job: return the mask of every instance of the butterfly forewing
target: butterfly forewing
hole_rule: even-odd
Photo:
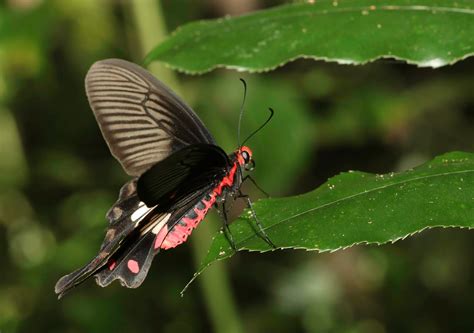
[[[157,204],[167,206],[172,201],[175,207],[180,205],[185,198],[191,196],[196,192],[200,193],[205,188],[213,186],[213,183],[221,179],[226,173],[230,165],[228,157],[222,149],[213,145],[201,144],[186,147],[177,152],[156,164],[139,177],[137,184],[138,197],[148,206],[153,206]]]
[[[119,161],[127,173],[134,176],[140,175],[151,166],[185,146],[200,143],[214,144],[214,139],[194,112],[177,96],[149,73],[137,65],[118,59],[109,59],[97,62],[91,67],[86,77],[86,92],[92,109],[105,139],[112,153]]]

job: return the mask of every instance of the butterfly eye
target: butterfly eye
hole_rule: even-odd
[[[246,164],[250,162],[250,157],[248,153],[249,152],[243,151],[242,153],[242,157],[244,160]]]

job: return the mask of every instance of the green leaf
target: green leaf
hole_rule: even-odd
[[[310,58],[348,64],[362,64],[381,58],[395,58],[424,67],[438,67],[456,62],[474,54],[474,3],[469,0],[390,0],[378,1],[368,0],[336,1],[318,1],[312,4],[295,4],[281,6],[238,17],[196,22],[186,25],[179,29],[167,40],[151,51],[145,59],[145,64],[157,59],[178,70],[193,73],[205,72],[217,67],[231,68],[250,71],[258,71],[269,70],[298,58]]]
[[[376,175],[360,172],[347,172],[334,177],[314,191],[294,197],[260,200],[254,204],[254,209],[266,233],[276,246],[283,249],[299,249],[323,251],[334,251],[358,244],[382,244],[399,240],[428,228],[439,227],[461,227],[474,228],[474,153],[453,152],[437,157],[432,161],[412,170],[382,175]],[[272,249],[255,231],[256,225],[248,210],[237,220],[230,227],[237,250],[268,251]],[[222,231],[214,238],[208,254],[201,265],[198,274],[215,261],[231,257],[234,253]]]

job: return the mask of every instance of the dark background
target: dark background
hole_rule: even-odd
[[[123,289],[117,283],[103,290],[90,281],[58,302],[52,288],[58,278],[88,261],[98,250],[106,224],[105,215],[127,177],[109,152],[87,103],[83,81],[89,66],[98,59],[117,57],[139,62],[141,58],[135,22],[130,13],[131,1],[68,1],[12,0],[0,2],[0,332],[207,332],[214,327],[208,308],[214,294],[212,288],[205,299],[198,278],[182,299],[179,293],[196,269],[192,246],[188,245],[159,254],[144,284],[137,290]],[[178,75],[180,92],[206,123],[219,143],[228,151],[235,149],[238,112],[243,95],[239,77],[246,78],[249,87],[243,131],[248,133],[267,116],[267,107],[274,107],[276,114],[270,125],[250,141],[257,164],[255,175],[260,185],[274,196],[292,195],[312,190],[332,176],[350,169],[381,173],[404,170],[420,164],[441,153],[456,150],[471,151],[474,125],[473,58],[438,69],[424,69],[389,60],[356,67],[300,59],[270,73],[250,74],[219,70],[200,76]],[[394,244],[379,246],[360,246],[330,254],[289,250],[266,254],[240,253],[219,267],[228,273],[229,290],[235,301],[237,320],[246,332],[471,332],[474,328],[473,233],[465,230],[429,230]],[[247,12],[279,4],[274,1],[180,1],[163,1],[163,18],[169,32],[185,22]],[[216,228],[220,226],[218,220],[211,218],[205,222]]]

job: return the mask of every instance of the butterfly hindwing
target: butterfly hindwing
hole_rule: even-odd
[[[104,287],[108,285],[113,281],[118,279],[122,285],[131,288],[135,288],[141,285],[147,274],[154,256],[158,251],[154,251],[154,246],[156,235],[150,232],[148,232],[128,248],[123,251],[120,251],[109,260],[108,264],[95,274],[97,285]]]
[[[200,171],[194,168],[199,163],[206,164],[215,176],[218,169],[225,173],[227,157],[223,157],[220,152],[220,148],[209,145],[205,147],[185,148],[186,154],[167,157],[174,160],[167,167],[163,169],[164,175],[159,175],[162,169],[158,168],[149,174],[151,178],[145,177],[146,184],[152,186],[158,185],[158,194],[162,196],[166,194],[160,191],[161,186],[166,187],[166,180],[174,184],[165,192],[173,198],[161,197],[159,206],[144,204],[137,195],[138,181],[135,179],[127,183],[121,188],[119,198],[107,214],[109,225],[98,255],[84,267],[59,279],[55,289],[57,294],[61,297],[68,291],[92,276],[96,276],[97,283],[101,286],[106,286],[116,279],[120,280],[124,286],[132,288],[138,287],[145,279],[154,256],[159,250],[162,243],[176,222],[201,199],[202,195],[213,188],[212,177],[207,177],[204,169]],[[178,165],[187,165],[184,171],[172,172],[179,169]],[[184,179],[188,181],[185,186],[181,186]],[[208,155],[212,152],[217,155]]]
[[[55,292],[60,299],[66,292],[83,282],[92,275],[103,265],[107,258],[103,258],[102,251],[100,254],[85,266],[71,273],[64,276],[59,279],[55,286]]]
[[[135,179],[128,182],[121,188],[119,198],[109,211],[107,217],[109,221],[109,225],[98,255],[85,266],[61,278],[57,283],[55,287],[55,292],[61,297],[68,291],[93,275],[105,265],[109,259],[117,250],[120,246],[121,242],[138,226],[137,222],[140,222],[140,218],[144,218],[152,209],[143,209],[143,202],[141,205],[136,193],[136,181]],[[140,217],[135,213],[140,209],[142,209]]]

